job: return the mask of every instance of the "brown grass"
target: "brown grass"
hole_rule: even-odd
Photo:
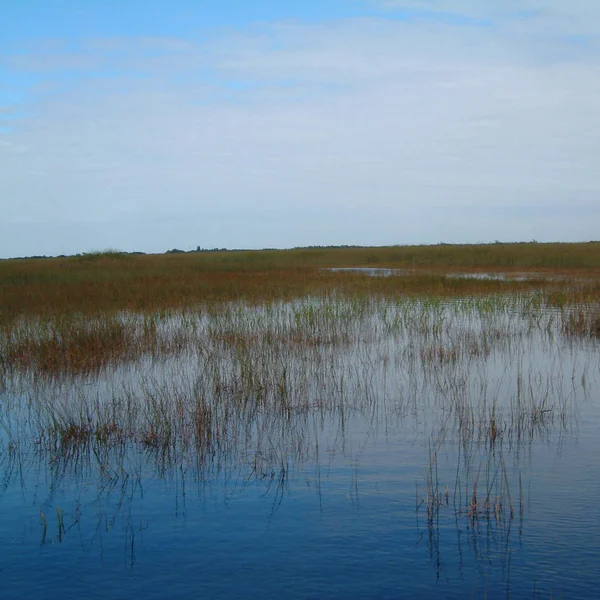
[[[206,310],[220,310],[231,301],[265,305],[302,297],[334,297],[339,294],[363,302],[371,298],[426,297],[437,303],[442,298],[484,296],[540,290],[540,302],[562,308],[563,334],[600,337],[600,318],[597,307],[600,296],[600,277],[586,268],[600,260],[600,244],[588,244],[516,244],[510,245],[316,249],[277,251],[199,253],[170,255],[134,256],[114,253],[86,255],[72,258],[0,261],[0,376],[12,369],[54,376],[97,373],[106,366],[136,360],[145,355],[162,357],[203,341],[195,339],[193,319],[190,327],[166,328],[171,316]],[[349,344],[348,332],[343,328],[316,326],[319,315],[305,315],[308,320],[284,331],[286,344],[307,349],[330,344]],[[490,340],[462,340],[458,347],[441,345],[434,339],[421,352],[421,361],[440,365],[455,362],[463,356],[488,355]],[[223,330],[211,332],[211,339],[225,348],[245,349],[257,344],[281,345],[280,332]],[[483,279],[447,277],[445,273],[480,272],[487,263],[489,270],[536,269],[532,278]],[[330,271],[323,266],[375,265],[406,269],[403,275],[376,278],[356,271]],[[577,302],[580,310],[570,309]],[[552,272],[547,264],[556,264]]]
[[[242,298],[250,302],[262,302],[325,293],[335,288],[351,294],[426,294],[444,296],[493,293],[504,290],[513,291],[542,286],[555,291],[557,303],[565,301],[564,297],[565,279],[578,280],[577,293],[584,297],[600,297],[600,284],[596,278],[600,264],[600,243],[581,244],[498,244],[474,246],[418,246],[412,247],[311,249],[145,255],[94,254],[68,258],[11,260],[0,261],[0,325],[25,315],[114,313],[123,310],[145,312],[186,307],[199,303],[216,302]],[[533,273],[532,279],[524,281],[499,281],[447,278],[444,273],[498,271],[509,274],[524,270]],[[331,272],[323,267],[370,266],[410,269],[403,277],[369,277],[361,273]]]

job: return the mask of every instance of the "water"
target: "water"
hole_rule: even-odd
[[[467,279],[490,280],[505,281],[509,280],[516,281],[526,281],[534,278],[543,276],[533,273],[500,273],[496,272],[492,273],[484,272],[465,272],[463,273],[444,273],[443,276],[454,279]],[[332,267],[325,270],[336,272],[361,273],[373,277],[386,277],[414,275],[423,272],[422,270],[414,269],[386,268],[380,267]],[[547,279],[547,276],[543,278]]]
[[[266,308],[233,307],[220,313],[164,317],[160,328],[174,335],[193,330],[181,352],[109,366],[98,373],[41,378],[32,372],[10,373],[1,398],[0,519],[2,598],[43,597],[262,597],[327,598],[422,597],[426,598],[595,597],[600,581],[599,463],[599,341],[563,335],[559,314],[527,298],[440,302],[354,303],[340,299],[303,301]],[[93,436],[76,442],[50,435],[51,414],[98,431],[111,412],[123,431],[107,442]]]

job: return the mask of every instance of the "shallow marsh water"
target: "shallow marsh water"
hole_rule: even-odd
[[[450,279],[470,279],[484,281],[521,282],[532,281],[557,281],[570,279],[573,283],[572,277],[533,271],[521,272],[503,272],[495,271],[491,272],[481,271],[468,271],[463,272],[445,272],[439,276]],[[417,268],[398,268],[376,267],[329,267],[324,270],[332,272],[353,274],[354,273],[365,275],[369,277],[401,277],[421,275],[427,272]],[[586,277],[582,277],[579,281],[585,281]]]
[[[331,272],[348,273],[359,273],[373,277],[393,277],[406,276],[418,274],[424,271],[417,269],[374,267],[331,267],[326,269]],[[444,273],[444,277],[459,279],[470,279],[491,280],[506,281],[510,280],[517,281],[525,281],[543,276],[535,273],[515,273],[491,272],[459,272],[455,273]]]
[[[534,295],[476,299],[356,301],[334,296],[259,307],[238,304],[154,317],[151,330],[157,344],[95,370],[42,372],[34,365],[4,372],[0,419],[0,520],[2,597],[297,597],[301,598],[378,597],[594,597],[600,586],[600,461],[600,341],[592,335],[573,335],[566,327],[573,309],[553,310]],[[148,328],[148,319],[126,314],[119,318],[139,328]],[[177,338],[177,345],[158,343]]]

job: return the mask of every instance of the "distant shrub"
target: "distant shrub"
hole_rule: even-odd
[[[126,252],[114,249],[106,249],[104,250],[95,250],[91,251],[81,254],[76,255],[76,258],[80,259],[80,260],[93,261],[104,259],[121,259],[128,258],[130,255]]]

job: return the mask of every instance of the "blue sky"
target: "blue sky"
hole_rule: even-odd
[[[4,6],[0,58],[0,257],[81,252],[108,247],[157,253],[173,247],[284,247],[315,244],[368,244],[597,239],[600,221],[600,3],[595,0],[504,0],[337,0],[316,2],[214,2],[21,0]]]

